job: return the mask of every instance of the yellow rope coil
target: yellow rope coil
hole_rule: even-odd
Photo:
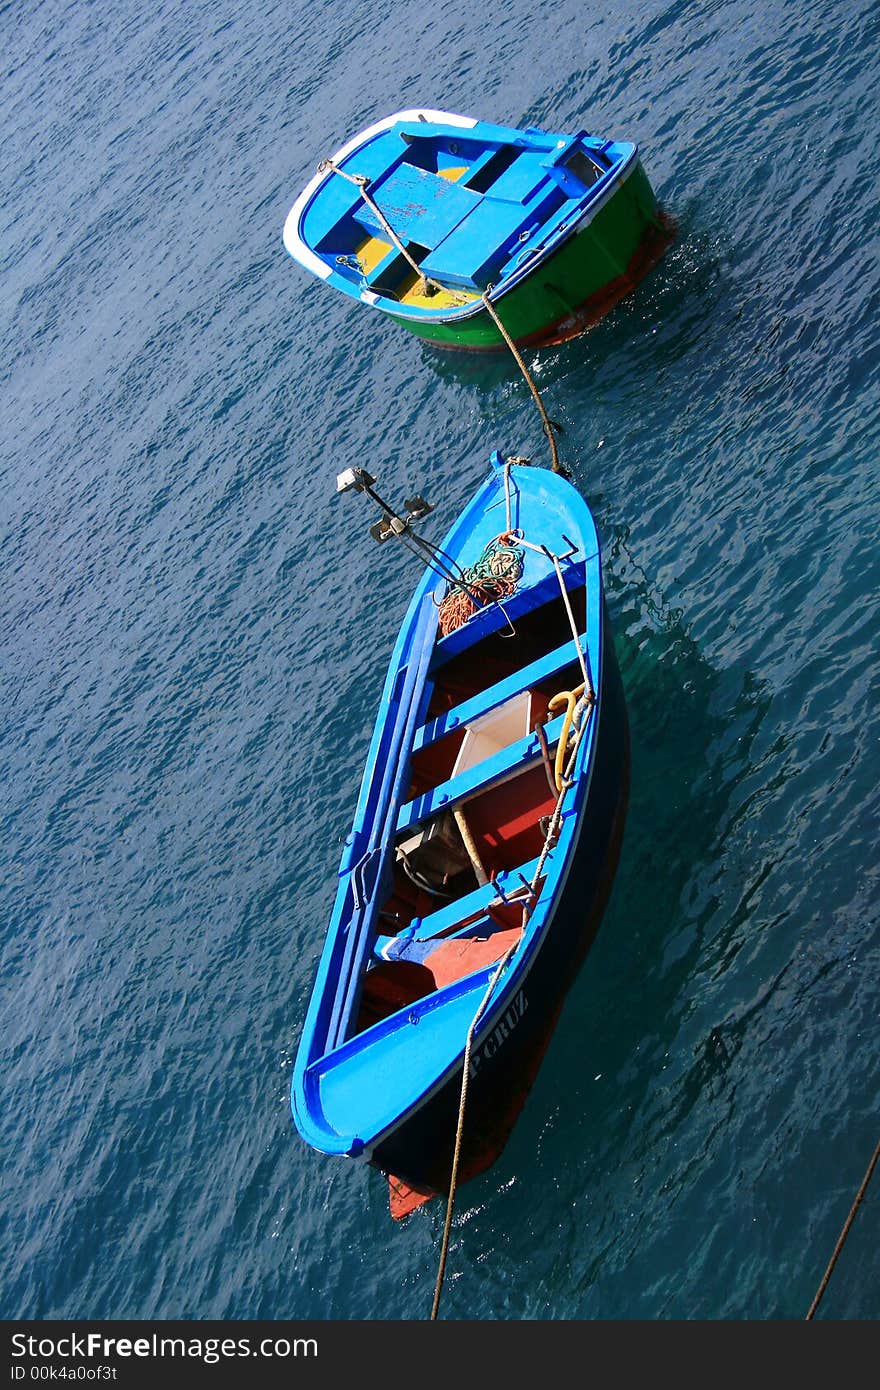
[[[566,752],[570,735],[576,707],[579,699],[584,693],[585,685],[582,683],[572,691],[562,691],[553,696],[548,705],[548,714],[557,714],[565,704],[566,709],[563,727],[557,746],[554,773],[557,791],[562,792]]]

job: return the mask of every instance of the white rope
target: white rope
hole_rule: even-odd
[[[573,638],[577,651],[579,661],[584,679],[585,694],[592,702],[595,698],[578,632],[558,556],[552,553],[547,552],[552,560],[556,573]]]
[[[510,472],[512,464],[512,460],[506,460],[504,467],[504,480],[506,512],[506,524],[505,529],[508,534],[511,530],[512,526],[512,505],[510,485]]]
[[[528,541],[523,536],[517,535],[517,543],[549,558],[553,564],[559,584],[561,595],[577,652],[579,662],[584,679],[585,694],[592,702],[595,697],[588,671],[567,589],[561,569],[559,557],[545,546],[538,546]]]
[[[471,1023],[466,1039],[455,1142],[442,1244],[430,1320],[437,1319],[447,1260],[461,1152],[473,1037],[478,1023],[506,964],[523,940],[523,934],[508,948],[495,969]],[[558,837],[563,801],[573,782],[572,773],[582,738],[589,725],[593,704],[592,695],[585,694],[578,703],[575,718],[579,712],[582,722],[575,728],[575,737],[554,811],[547,828],[543,847],[523,907],[522,934],[538,897],[537,887],[547,858]],[[585,710],[588,718],[582,718]]]

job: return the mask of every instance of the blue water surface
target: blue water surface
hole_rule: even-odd
[[[395,1226],[378,1173],[307,1150],[288,1118],[289,1078],[388,655],[416,573],[405,552],[372,546],[363,503],[332,495],[337,470],[364,463],[395,500],[420,487],[437,506],[430,534],[439,535],[481,480],[491,447],[547,458],[537,413],[512,362],[442,356],[307,276],[281,247],[283,216],[318,161],[375,118],[419,102],[503,122],[632,138],[680,236],[656,271],[586,338],[529,357],[562,437],[563,455],[596,514],[633,735],[632,795],[624,851],[604,927],[572,991],[528,1104],[498,1165],[460,1192],[442,1312],[454,1318],[803,1318],[880,1133],[877,616],[878,560],[878,9],[868,0],[644,0],[375,4],[38,0],[3,7],[0,474],[0,775],[2,779],[2,1315],[8,1318],[421,1318],[429,1313],[444,1211],[438,1202]],[[852,1319],[879,1316],[880,1178],[857,1216],[818,1315]]]

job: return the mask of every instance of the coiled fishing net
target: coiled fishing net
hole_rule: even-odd
[[[510,533],[503,533],[487,544],[475,565],[463,570],[463,587],[451,587],[439,605],[438,622],[441,635],[445,636],[460,627],[477,611],[488,604],[509,598],[514,592],[523,572],[524,549],[515,544],[515,537]]]

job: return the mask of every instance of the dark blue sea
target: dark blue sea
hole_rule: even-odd
[[[2,1315],[7,1318],[425,1318],[430,1309],[444,1215],[437,1202],[395,1226],[378,1173],[307,1149],[288,1116],[289,1080],[387,659],[417,571],[404,551],[373,546],[365,503],[333,495],[338,470],[365,464],[394,501],[421,489],[437,506],[427,534],[438,538],[482,478],[493,446],[547,462],[538,414],[512,361],[442,356],[306,275],[282,249],[282,220],[318,161],[379,116],[419,103],[499,121],[633,139],[679,237],[657,269],[587,337],[529,356],[569,467],[596,515],[632,730],[632,793],[624,847],[611,903],[508,1147],[492,1171],[459,1191],[442,1313],[457,1319],[802,1319],[879,1137],[878,663],[880,15],[871,0],[652,0],[399,4],[28,0],[2,8],[0,315],[0,777],[2,969]],[[853,1320],[879,1317],[880,1173],[857,1215],[817,1316]]]

